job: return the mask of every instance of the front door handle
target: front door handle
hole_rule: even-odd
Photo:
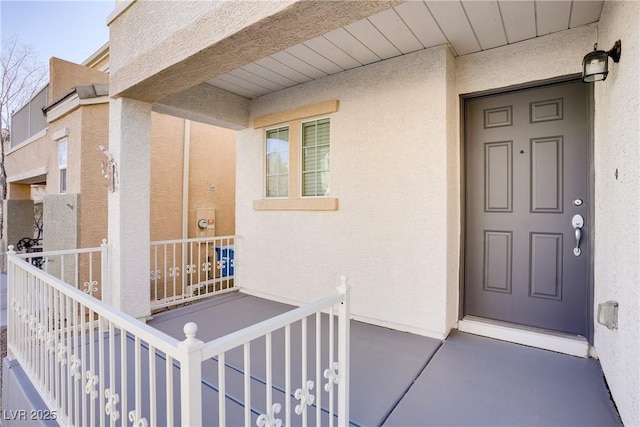
[[[576,243],[573,252],[575,256],[581,256],[581,251],[580,247],[581,235],[582,235],[581,230],[584,225],[584,218],[579,214],[575,214],[572,219],[572,225],[574,229]]]

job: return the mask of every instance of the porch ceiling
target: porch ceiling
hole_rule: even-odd
[[[499,1],[409,1],[306,41],[206,81],[210,85],[246,98],[259,96],[347,70],[442,44],[449,44],[455,56],[465,55],[506,45],[599,21],[604,1]]]

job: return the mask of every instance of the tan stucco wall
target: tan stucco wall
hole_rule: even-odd
[[[87,58],[82,64],[83,66],[91,68],[101,71],[108,72],[109,58],[110,51],[109,48],[109,43],[107,43],[94,52],[91,57]]]
[[[251,292],[297,302],[308,302],[333,292],[342,274],[348,275],[353,289],[352,309],[356,318],[442,338],[450,329],[447,313],[447,299],[457,299],[457,264],[449,267],[459,246],[455,221],[449,223],[449,215],[458,218],[458,211],[449,212],[450,206],[456,206],[457,189],[448,187],[447,176],[456,173],[456,140],[448,141],[447,88],[449,54],[444,47],[437,47],[332,76],[259,98],[252,105],[252,118],[334,99],[339,100],[339,111],[331,115],[331,196],[339,199],[339,210],[331,212],[253,211],[253,201],[264,198],[264,130],[249,129],[238,133],[237,234],[243,237],[238,250],[241,260],[240,285]],[[450,271],[456,271],[456,279],[450,279]],[[450,296],[447,286],[455,284]],[[450,161],[454,172],[447,172]],[[449,240],[448,233],[456,236]]]
[[[640,2],[606,2],[599,25],[598,42],[601,48],[610,49],[618,38],[622,40],[622,55],[618,65],[609,60],[609,74],[606,81],[595,84],[594,156],[596,172],[595,181],[595,305],[612,299],[620,304],[618,329],[613,331],[596,323],[594,343],[611,391],[625,426],[640,426],[640,232],[640,103],[640,80],[638,76],[640,65]]]
[[[182,238],[182,217],[183,157],[184,121],[178,118],[152,113],[151,177],[150,198],[150,223],[151,241],[177,239]]]
[[[9,183],[7,185],[7,191],[8,195],[7,199],[18,200],[31,200],[31,184]]]
[[[99,83],[109,83],[109,75],[92,68],[84,67],[80,65],[57,58],[51,57],[49,65],[50,73],[49,96],[49,104],[56,102],[69,93],[70,93],[73,87]]]
[[[235,234],[235,131],[219,128],[196,122],[190,122],[189,128],[188,203],[188,238],[197,237],[196,210],[202,208],[216,210],[216,236]],[[151,199],[150,225],[151,241],[177,239],[182,238],[183,216],[183,194],[185,131],[185,120],[152,112],[151,183],[150,195]],[[214,191],[210,190],[210,184],[214,184]]]
[[[25,178],[38,172],[49,166],[49,130],[47,130],[43,136],[28,143],[22,144],[11,150],[7,151],[5,159],[5,165],[8,181],[18,177]],[[8,197],[11,198],[11,193]]]
[[[236,148],[235,143],[236,133],[230,130],[206,125],[201,123],[192,122],[191,127],[189,179],[189,237],[196,237],[197,224],[196,211],[202,208],[215,209],[216,221],[215,232],[217,236],[235,235],[235,181],[236,159],[235,154]],[[210,188],[210,184],[214,184],[214,192]]]
[[[58,152],[59,140],[53,140],[53,135],[61,135],[66,133],[67,145],[67,193],[79,193],[81,190],[81,153],[82,131],[82,109],[75,109],[75,110],[55,121],[49,124],[49,139],[47,143],[48,159],[48,169],[46,194],[59,194],[59,177]]]
[[[79,231],[79,227],[80,197],[78,193],[68,193],[66,194],[58,194],[44,195],[43,200],[44,205],[43,212],[43,221],[46,227],[43,242],[43,250],[47,251],[64,250],[78,247]]]
[[[93,64],[90,66],[98,70],[102,70],[106,68],[108,72],[109,60],[109,56],[106,56],[97,61]]]
[[[108,159],[97,147],[101,144],[108,148],[108,103],[93,105],[81,106],[82,122],[80,154],[81,161],[79,165],[81,177],[80,186],[81,213],[80,218],[80,235],[79,242],[81,248],[100,246],[102,239],[107,239],[107,219],[108,215],[107,202],[107,181],[102,175],[102,163]]]
[[[97,247],[107,235],[107,183],[101,174],[102,163],[107,158],[96,148],[101,144],[108,148],[108,105],[104,103],[95,105],[85,105],[51,123],[48,134],[67,133],[68,148],[67,193],[80,193],[82,208],[80,218],[80,247]],[[235,132],[197,123],[193,123],[191,132],[192,142],[190,160],[195,165],[191,166],[189,216],[198,206],[214,207],[220,211],[220,231],[233,234],[235,227],[234,185],[235,163]],[[182,205],[184,120],[153,112],[152,117],[152,155],[150,199],[152,208],[150,215],[152,240],[178,239],[182,237]],[[15,152],[16,159],[9,170],[16,171],[18,160],[24,164],[23,169],[33,168],[33,158],[43,157],[49,170],[47,181],[47,194],[57,194],[59,188],[58,157],[58,143],[48,138],[43,139]],[[209,183],[220,183],[214,192],[209,192]],[[56,239],[54,235],[48,233],[47,238]]]
[[[33,237],[34,226],[33,215],[33,201],[29,200],[3,200],[3,208],[6,215],[3,221],[3,236],[8,245],[16,245],[19,240],[24,237]]]
[[[79,225],[83,232],[79,234],[79,239],[66,240],[66,230],[50,223],[44,225],[46,231],[44,239],[47,245],[56,245],[56,249],[80,247],[94,247],[99,245],[102,239],[106,237],[106,188],[102,179],[100,162],[105,156],[96,149],[99,144],[108,145],[108,103],[83,106],[74,110],[49,124],[46,135],[39,139],[12,151],[7,157],[7,169],[9,177],[25,174],[32,170],[47,168],[46,185],[46,193],[52,195],[59,194],[58,139],[54,141],[53,136],[61,136],[67,139],[67,194],[81,194],[78,207]],[[45,214],[47,221],[56,221],[56,214]],[[9,195],[13,198],[25,198],[18,194]],[[81,216],[80,205],[85,209]],[[27,191],[22,191],[22,196],[26,195]],[[11,188],[20,188],[12,184]],[[71,243],[74,246],[64,246]]]
[[[7,171],[9,177],[26,174],[39,168],[48,168],[46,194],[59,194],[58,150],[58,140],[53,140],[52,135],[66,135],[68,155],[67,170],[67,193],[79,193],[81,202],[79,247],[97,247],[107,235],[107,183],[101,174],[101,163],[107,158],[96,148],[101,144],[108,148],[108,103],[81,106],[51,123],[45,136],[10,152],[7,158]],[[195,164],[191,168],[189,213],[202,206],[213,207],[220,211],[219,233],[233,234],[235,230],[234,198],[235,170],[235,132],[193,122],[191,131],[192,143],[190,161]],[[182,237],[182,205],[184,121],[174,117],[153,113],[152,171],[151,200],[151,226],[152,240],[177,239]],[[10,189],[10,197],[28,199],[31,194],[26,190],[18,194],[19,187],[13,185]],[[56,233],[52,230],[46,234],[46,239],[59,240]],[[209,192],[209,183],[216,183],[216,191]]]

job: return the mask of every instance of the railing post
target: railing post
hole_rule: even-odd
[[[347,285],[347,276],[341,276],[341,284],[338,290],[344,296],[339,308],[339,312],[338,331],[339,335],[338,342],[338,364],[339,368],[338,397],[338,426],[348,427],[349,423],[349,397],[350,368],[349,364],[350,358],[350,353],[349,349],[350,343],[350,286]]]
[[[201,371],[203,342],[195,338],[198,327],[195,322],[190,322],[184,325],[183,330],[186,336],[185,340],[178,343],[178,348],[184,352],[183,356],[180,361],[181,425],[188,426],[198,426],[202,425],[202,373]],[[171,419],[167,421],[171,424]]]
[[[15,326],[13,316],[13,312],[10,301],[12,301],[16,287],[15,281],[17,280],[15,267],[13,263],[13,258],[16,254],[13,245],[9,245],[7,253],[7,300],[6,304],[7,310],[7,356],[10,360],[15,359],[12,349],[15,340],[14,331]]]

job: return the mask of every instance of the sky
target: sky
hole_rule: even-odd
[[[115,0],[96,0],[70,1],[48,0],[37,1],[25,0],[0,0],[0,36],[3,40],[16,34],[20,43],[32,46],[37,53],[41,62],[48,68],[49,58],[53,56],[76,63],[81,63],[88,58],[109,40],[109,31],[106,23],[108,15],[115,10],[116,4]]]

